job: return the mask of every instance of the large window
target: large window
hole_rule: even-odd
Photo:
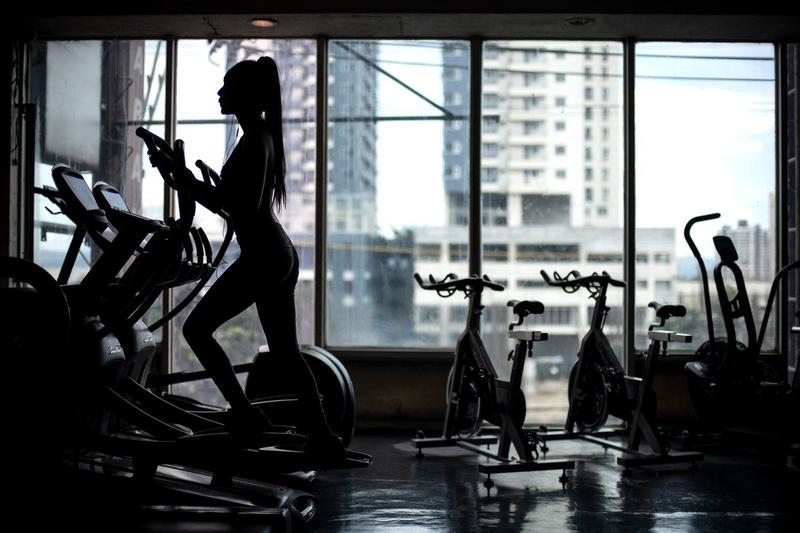
[[[446,41],[331,41],[329,48],[328,172],[326,262],[326,341],[332,346],[442,347],[449,345],[447,314],[424,311],[444,305],[438,295],[415,287],[413,272],[442,276],[454,270],[465,276],[467,229],[468,168],[469,50],[466,43]]]
[[[622,260],[596,264],[596,258],[622,258],[623,244],[622,219],[622,48],[620,43],[548,41],[489,41],[483,45],[484,76],[488,70],[505,83],[483,84],[483,99],[500,102],[490,111],[484,105],[483,116],[499,116],[497,128],[482,132],[482,145],[499,144],[505,156],[481,161],[483,171],[496,173],[498,179],[482,182],[482,208],[483,272],[492,278],[506,280],[507,291],[485,293],[482,336],[500,376],[506,378],[511,369],[507,356],[514,343],[506,337],[512,317],[506,302],[511,299],[535,299],[545,303],[546,315],[528,318],[531,326],[549,333],[549,342],[536,343],[533,360],[527,363],[523,384],[529,408],[528,422],[555,423],[564,419],[567,406],[567,379],[581,340],[588,327],[587,312],[593,302],[586,293],[566,294],[559,289],[545,288],[539,270],[566,272],[575,269],[586,275],[604,269],[617,278],[622,278]],[[606,332],[622,359],[622,321],[608,322]],[[607,296],[614,315],[622,315],[623,291],[613,288]],[[608,76],[589,76],[586,69],[601,64],[603,55],[608,55]],[[498,198],[502,198],[503,224],[497,224]],[[607,158],[584,158],[583,155],[608,153]],[[502,248],[514,252],[507,258],[497,252]],[[586,132],[606,130],[606,136]],[[603,102],[593,97],[605,93]]]
[[[482,44],[481,86],[470,88],[470,44],[454,40],[332,40],[328,41],[325,207],[317,205],[317,52],[315,40],[219,40],[178,40],[175,85],[168,87],[165,41],[39,41],[32,43],[31,100],[37,105],[35,185],[50,184],[50,169],[56,162],[71,165],[93,181],[104,180],[121,188],[132,210],[162,219],[164,188],[133,131],[138,124],[164,135],[166,95],[175,93],[178,138],[185,139],[188,161],[200,158],[219,171],[241,134],[232,118],[220,116],[216,93],[228,68],[242,59],[270,55],[278,62],[283,91],[288,203],[280,218],[298,249],[302,263],[297,295],[299,341],[335,348],[451,349],[464,327],[466,301],[417,288],[412,275],[469,274],[471,252],[479,255],[483,273],[506,284],[506,292],[486,295],[482,334],[501,377],[507,377],[509,299],[537,299],[549,310],[531,323],[549,333],[550,341],[539,344],[524,380],[531,421],[546,423],[562,420],[567,403],[566,382],[594,303],[584,293],[568,294],[545,286],[538,271],[605,271],[622,280],[627,252],[635,267],[633,308],[623,310],[623,289],[610,288],[606,332],[621,359],[624,336],[633,336],[637,350],[645,347],[651,300],[684,304],[690,313],[670,326],[695,335],[694,349],[707,336],[698,270],[681,233],[691,216],[718,211],[722,218],[697,226],[694,235],[710,275],[718,261],[711,236],[727,234],[736,244],[756,317],[760,318],[776,265],[775,47],[771,44],[641,43],[635,46],[635,117],[623,117],[623,47],[620,42],[488,41]],[[65,217],[48,213],[46,199],[35,197],[34,258],[57,275],[73,230]],[[265,339],[254,308],[218,330],[217,336],[234,362],[248,361]],[[623,121],[635,124],[634,227],[624,227]],[[183,370],[199,367],[180,332],[189,308],[172,323],[171,366]],[[226,229],[215,215],[199,209],[195,220],[218,247]],[[316,219],[325,214],[324,273],[315,263]],[[84,244],[71,280],[80,279],[99,252]],[[470,161],[470,130],[480,123],[479,161]],[[717,332],[722,333],[714,287],[710,288]],[[471,94],[481,105],[481,117],[470,117]],[[624,250],[625,232],[635,233],[635,250]],[[324,309],[323,331],[315,331],[315,310]],[[219,271],[237,257],[235,239]],[[217,388],[206,384],[187,392],[215,394]],[[470,198],[481,203],[479,216],[471,220]],[[182,287],[171,294],[175,305],[192,287]],[[624,313],[633,315],[634,331],[624,331]],[[769,329],[765,349],[775,348],[775,327]],[[481,233],[481,247],[470,241],[470,226]],[[470,195],[471,176],[480,190]],[[313,301],[321,287],[324,302]]]
[[[734,241],[758,328],[776,266],[775,225],[775,66],[774,45],[768,44],[645,43],[636,45],[636,226],[637,280],[647,280],[647,285],[637,285],[636,307],[646,307],[649,301],[685,304],[688,317],[673,320],[669,327],[694,335],[693,349],[708,338],[699,267],[683,237],[684,224],[693,216],[718,212],[722,218],[697,224],[691,233],[704,259],[709,276],[716,335],[724,335],[712,270],[720,262],[711,237],[725,234]],[[636,333],[637,347],[646,346],[647,324],[653,321],[653,311],[637,316]],[[764,348],[774,347],[774,328],[770,328]],[[726,284],[734,283],[726,277]]]
[[[120,189],[131,211],[156,219],[163,219],[163,183],[157,172],[150,168],[141,140],[134,134],[137,126],[145,124],[158,133],[163,133],[164,115],[164,76],[166,49],[163,41],[120,40],[99,41],[34,41],[31,52],[31,86],[36,115],[35,186],[53,186],[51,171],[54,165],[64,164],[83,174],[90,186],[101,180]],[[68,249],[75,227],[65,215],[56,213],[57,209],[45,197],[34,195],[33,259],[57,278]],[[69,278],[72,283],[80,281],[101,252],[85,240]],[[159,299],[146,319],[161,310]]]
[[[278,216],[297,249],[300,260],[300,275],[295,296],[297,313],[298,339],[301,344],[313,342],[314,307],[314,278],[316,121],[316,43],[310,40],[228,40],[204,41],[184,40],[179,43],[177,62],[177,85],[176,102],[177,126],[176,137],[185,140],[188,162],[199,158],[218,172],[236,144],[242,133],[233,116],[221,116],[217,94],[227,70],[239,61],[268,55],[275,59],[279,69],[283,106],[284,145],[287,167],[287,204]],[[234,363],[250,362],[260,346],[268,345],[254,305],[221,327],[214,335]],[[191,305],[172,322],[173,332],[172,366],[176,370],[200,369],[200,364],[186,344],[181,329]],[[199,206],[195,218],[195,225],[204,228],[216,253],[226,230],[221,219]],[[178,390],[209,399],[217,398],[218,391],[210,381],[181,385]],[[217,276],[238,257],[240,251],[234,238],[218,270]],[[173,303],[180,301],[193,287],[185,286],[173,291]],[[215,276],[209,280],[209,285],[215,281]]]

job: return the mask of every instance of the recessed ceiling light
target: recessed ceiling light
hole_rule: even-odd
[[[575,17],[566,19],[566,23],[570,25],[577,26],[582,26],[592,24],[594,21],[594,19],[586,17]]]
[[[249,22],[252,26],[260,28],[267,28],[276,26],[278,24],[277,20],[265,17],[254,17],[249,20]]]

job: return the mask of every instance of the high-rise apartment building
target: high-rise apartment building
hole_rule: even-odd
[[[762,228],[760,224],[750,225],[747,220],[739,220],[735,226],[724,225],[721,229],[719,234],[729,236],[737,251],[739,257],[737,263],[746,279],[759,280],[771,280],[774,276],[774,247],[771,242],[771,234],[767,228]]]
[[[607,272],[622,279],[623,238],[622,229],[622,72],[621,51],[616,43],[493,41],[484,45],[481,104],[481,199],[482,271],[506,286],[507,293],[485,296],[484,333],[496,333],[493,353],[506,353],[504,334],[510,318],[504,304],[510,298],[534,298],[544,302],[548,310],[536,322],[551,333],[543,353],[573,356],[583,333],[588,327],[592,302],[583,295],[571,296],[546,287],[539,270]],[[443,136],[444,187],[448,204],[448,228],[421,228],[417,233],[416,269],[467,274],[466,241],[454,228],[468,224],[468,203],[464,194],[469,177],[468,158],[469,50],[461,44],[443,46],[443,101],[454,118],[445,121]],[[675,235],[672,229],[638,229],[636,265],[641,267],[637,284],[637,330],[645,331],[652,317],[646,306],[650,300],[672,301],[675,297]],[[451,345],[463,327],[462,302],[437,299],[435,294],[418,294],[416,322],[420,331],[440,331],[436,344]],[[609,291],[609,303],[613,309],[606,329],[610,336],[621,338],[623,291]],[[425,326],[430,319],[439,322],[440,328]]]
[[[485,45],[483,54],[481,140],[481,176],[484,226],[570,225],[575,226],[615,227],[621,225],[621,94],[621,60],[606,42],[597,44],[558,42],[495,41]],[[468,149],[468,132],[463,121],[446,122],[444,136],[445,190],[450,196],[450,224],[467,224],[463,182],[468,179],[467,159],[461,154]],[[444,103],[456,116],[465,116],[469,108],[468,51],[464,46],[444,46]]]

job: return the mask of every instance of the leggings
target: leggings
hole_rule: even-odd
[[[271,351],[292,361],[304,388],[297,392],[302,401],[317,395],[313,376],[300,355],[296,330],[294,293],[299,271],[299,262],[296,250],[291,246],[275,246],[269,255],[254,256],[244,253],[221,275],[197,304],[185,322],[183,329],[185,339],[233,409],[250,406],[237,380],[228,356],[213,336],[214,332],[223,324],[241,313],[254,303]]]

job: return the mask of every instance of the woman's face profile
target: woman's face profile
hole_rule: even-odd
[[[239,65],[235,65],[226,74],[223,80],[223,85],[218,91],[220,108],[223,115],[235,114],[248,104],[249,94],[243,70]]]
[[[235,98],[234,93],[234,86],[226,74],[222,87],[217,92],[219,97],[218,101],[220,105],[221,114],[226,115],[233,114],[233,107]]]

